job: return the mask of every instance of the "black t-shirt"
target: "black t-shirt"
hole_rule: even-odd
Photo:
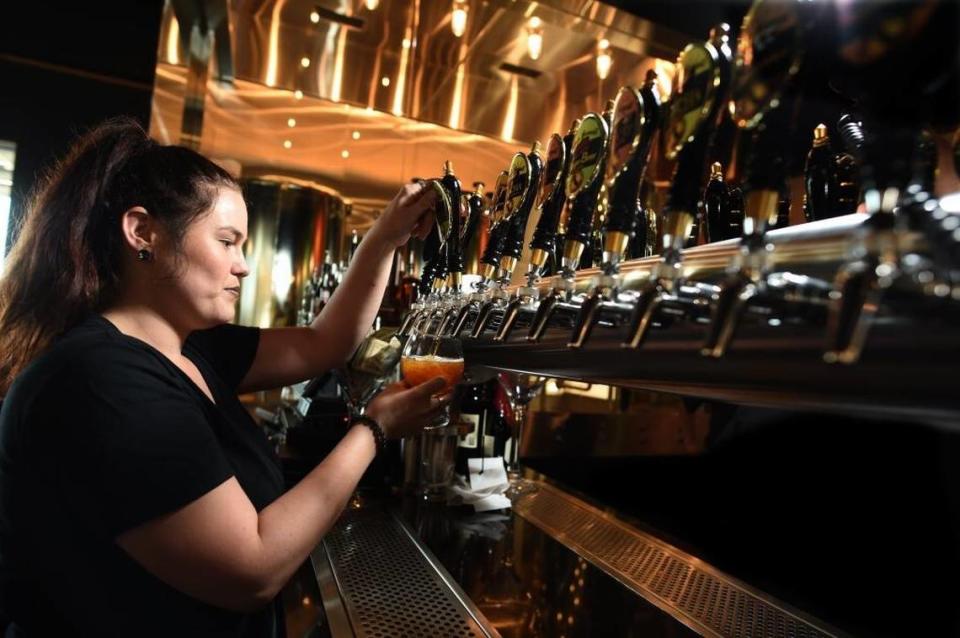
[[[66,334],[16,378],[0,410],[0,610],[29,636],[64,635],[132,636],[274,636],[283,634],[282,609],[278,601],[257,612],[245,614],[221,609],[194,599],[166,584],[138,564],[113,541],[117,535],[164,514],[178,510],[234,476],[259,512],[283,492],[283,476],[277,459],[263,433],[237,399],[236,389],[253,362],[259,340],[259,329],[226,325],[192,334],[182,351],[200,370],[217,404],[213,403],[177,366],[148,344],[124,334],[101,316],[92,316]]]

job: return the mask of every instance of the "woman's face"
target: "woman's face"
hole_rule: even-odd
[[[181,309],[193,315],[187,321],[206,327],[232,321],[240,291],[240,280],[249,273],[244,257],[242,248],[247,236],[247,212],[244,200],[240,192],[231,188],[221,188],[209,213],[200,216],[189,226],[184,237],[177,278],[177,285],[186,298],[188,308]]]

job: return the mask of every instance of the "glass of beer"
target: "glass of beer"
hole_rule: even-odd
[[[459,339],[413,333],[409,338],[403,352],[400,365],[404,383],[412,387],[440,376],[447,384],[437,394],[444,394],[461,380],[464,370],[464,360]],[[447,404],[438,417],[425,427],[419,436],[419,473],[420,493],[426,499],[432,501],[443,501],[454,476],[455,456],[458,439],[457,425],[450,423],[450,408]]]
[[[401,359],[401,373],[405,384],[409,387],[413,387],[437,377],[443,378],[447,385],[437,394],[445,394],[461,381],[464,371],[464,362],[461,344],[458,338],[413,334],[409,338],[404,348]],[[431,425],[442,425],[449,422],[449,412],[441,419]]]

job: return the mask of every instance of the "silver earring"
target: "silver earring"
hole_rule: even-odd
[[[151,260],[152,256],[151,252],[144,247],[137,252],[137,256],[138,260],[143,261],[147,261]]]

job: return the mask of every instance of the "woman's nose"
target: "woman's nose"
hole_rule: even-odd
[[[234,263],[234,267],[231,273],[240,278],[245,277],[249,274],[249,268],[246,261],[245,257],[242,252],[241,252],[239,261]]]

